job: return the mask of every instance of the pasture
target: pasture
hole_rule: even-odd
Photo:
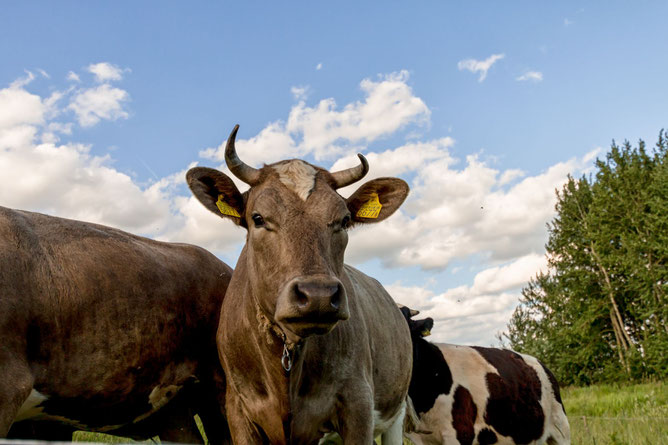
[[[573,445],[641,445],[665,443],[668,438],[668,385],[664,382],[653,382],[631,385],[620,385],[604,384],[585,387],[570,387],[562,389],[562,396],[569,420]]]

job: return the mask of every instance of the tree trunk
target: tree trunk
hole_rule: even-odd
[[[625,357],[625,353],[627,352],[627,348],[622,346],[625,344],[621,335],[620,330],[617,319],[614,313],[612,308],[610,308],[610,318],[614,333],[621,366],[623,367],[629,377],[630,377],[630,367]]]

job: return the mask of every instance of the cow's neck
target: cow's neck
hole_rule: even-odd
[[[291,406],[289,392],[291,374],[295,372],[296,366],[301,366],[302,360],[298,360],[299,348],[293,344],[289,344],[292,367],[288,373],[282,365],[281,360],[285,348],[284,335],[271,317],[259,308],[258,300],[252,293],[242,254],[235,270],[230,288],[235,290],[227,294],[228,304],[221,315],[231,322],[226,324],[224,355],[230,354],[226,362],[225,371],[229,373],[235,390],[241,398],[248,415],[252,421],[263,429],[272,443],[283,443],[289,436],[289,430]],[[249,345],[241,349],[238,344]],[[238,323],[240,317],[245,323]]]
[[[261,307],[257,301],[255,301],[256,318],[258,322],[258,327],[261,332],[265,334],[268,344],[272,344],[276,342],[282,343],[284,346],[281,359],[281,363],[285,371],[289,372],[291,367],[291,363],[287,365],[284,359],[286,355],[290,362],[293,355],[296,354],[302,342],[301,340],[297,342],[291,340],[276,322]]]

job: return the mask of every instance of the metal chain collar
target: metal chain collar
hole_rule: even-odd
[[[292,361],[289,350],[286,343],[284,343],[283,354],[281,358],[281,364],[283,368],[286,372],[290,372],[292,368]]]
[[[286,372],[290,372],[293,364],[293,354],[290,353],[298,347],[298,344],[289,342],[286,335],[280,327],[274,322],[269,319],[263,312],[257,301],[255,301],[256,309],[256,314],[261,330],[264,330],[267,335],[267,340],[268,344],[273,344],[274,340],[272,333],[283,341],[283,352],[280,360],[283,368]]]

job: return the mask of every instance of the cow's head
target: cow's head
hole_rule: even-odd
[[[420,312],[409,308],[405,306],[399,305],[400,309],[406,320],[409,326],[409,329],[412,337],[426,337],[430,335],[433,328],[434,323],[433,319],[429,317],[424,319],[418,320],[414,320],[411,318]]]
[[[348,240],[347,230],[355,225],[379,222],[393,214],[406,198],[409,188],[403,180],[395,178],[380,178],[367,182],[347,199],[336,193],[338,189],[360,180],[368,172],[368,162],[359,154],[361,164],[353,168],[332,173],[300,160],[282,161],[256,169],[242,162],[237,155],[235,147],[236,125],[228,140],[225,153],[226,165],[236,177],[250,185],[250,189],[241,194],[230,178],[217,170],[201,167],[192,168],[187,174],[187,182],[193,193],[205,207],[219,216],[230,219],[247,230],[246,244],[240,260],[248,275],[250,290],[263,312],[273,318],[292,340],[315,334],[326,334],[340,321],[350,317],[346,292],[342,282],[344,253]]]

